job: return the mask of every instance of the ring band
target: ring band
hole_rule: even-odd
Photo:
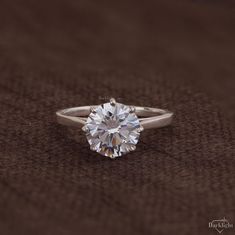
[[[166,110],[155,108],[145,107],[133,106],[136,110],[135,112],[137,116],[142,117],[138,119],[140,120],[140,122],[145,130],[147,129],[158,128],[166,126],[171,124],[173,117],[173,113],[167,110]],[[97,105],[92,105],[94,106],[85,106],[69,108],[57,111],[56,113],[57,117],[57,120],[59,124],[72,127],[83,127],[86,123],[87,116],[88,116],[93,108],[97,107]]]
[[[109,103],[98,105],[83,106],[64,109],[56,112],[57,119],[57,123],[67,126],[79,128],[86,132],[88,141],[90,143],[91,149],[101,153],[102,155],[114,158],[135,149],[135,145],[138,141],[138,133],[144,130],[163,127],[171,124],[173,117],[173,113],[167,110],[155,108],[134,106],[130,105],[124,105],[116,102],[114,98],[111,98]]]

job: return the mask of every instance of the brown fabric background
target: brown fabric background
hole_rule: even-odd
[[[216,231],[208,229],[208,224],[211,220],[225,217],[235,225],[235,190],[234,129],[232,121],[235,117],[234,102],[235,49],[234,44],[235,9],[232,1],[163,1],[77,1],[68,0],[58,1],[11,1],[3,0],[0,4],[0,147],[0,234],[5,235],[74,235],[107,234],[162,235],[177,234],[181,235],[216,234]],[[143,133],[136,151],[117,160],[106,159],[90,151],[83,134],[78,132],[78,143],[66,136],[66,129],[56,124],[54,112],[58,109],[74,106],[103,103],[108,96],[116,97],[120,102],[141,105],[155,106],[169,109],[175,112],[175,118],[173,126],[157,130],[150,130]],[[224,234],[233,234],[234,230],[224,230]]]

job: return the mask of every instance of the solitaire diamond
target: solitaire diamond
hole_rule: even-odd
[[[87,119],[86,124],[83,129],[86,133],[87,139],[90,145],[91,149],[105,156],[112,158],[118,157],[131,151],[135,150],[137,144],[139,139],[141,128],[139,120],[135,113],[135,109],[133,107],[118,103],[112,98],[109,103],[106,103],[92,108],[90,114]]]
[[[81,128],[85,133],[88,141],[90,145],[90,149],[113,159],[136,149],[136,144],[138,143],[141,131],[149,129],[163,127],[171,124],[173,117],[173,112],[166,110],[157,108],[134,106],[125,105],[117,102],[112,97],[108,103],[93,106],[93,105],[74,107],[57,111],[56,114],[58,123],[64,125],[75,128],[77,130]]]

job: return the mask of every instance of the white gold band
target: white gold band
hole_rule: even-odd
[[[173,112],[166,110],[156,108],[144,107],[135,106],[131,106],[134,110],[139,119],[140,122],[143,128],[146,129],[158,128],[166,126],[171,124],[173,117]],[[93,105],[95,106],[84,106],[65,109],[57,111],[56,114],[58,123],[64,125],[74,127],[82,128],[86,123],[87,118],[90,113],[93,109],[97,107],[97,105]]]

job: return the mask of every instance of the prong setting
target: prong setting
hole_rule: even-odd
[[[138,127],[138,132],[140,132],[144,131],[144,128],[141,124],[139,128]]]
[[[130,113],[135,113],[136,109],[134,106],[130,106]]]
[[[91,106],[90,109],[91,112],[93,113],[97,112],[96,111],[95,112],[96,108],[95,106]]]
[[[82,128],[82,132],[83,130],[86,134],[89,130],[88,128],[85,124]]]
[[[95,147],[94,146],[90,146],[90,150],[92,151],[96,151]]]
[[[135,146],[138,142],[140,134],[139,127],[140,129],[140,122],[135,112],[135,107],[131,108],[128,106],[120,103],[116,103],[115,100],[110,99],[110,102],[97,106],[96,107],[96,112],[89,115],[86,121],[86,125],[89,129],[86,135],[88,141],[90,145],[90,149],[110,158],[114,158],[119,157],[127,153],[135,150],[137,148]],[[86,130],[85,126],[83,130]]]
[[[130,151],[135,151],[136,150],[136,146],[134,145],[133,144],[130,148]]]
[[[110,104],[113,106],[115,106],[116,102],[117,101],[113,98],[110,99]]]

